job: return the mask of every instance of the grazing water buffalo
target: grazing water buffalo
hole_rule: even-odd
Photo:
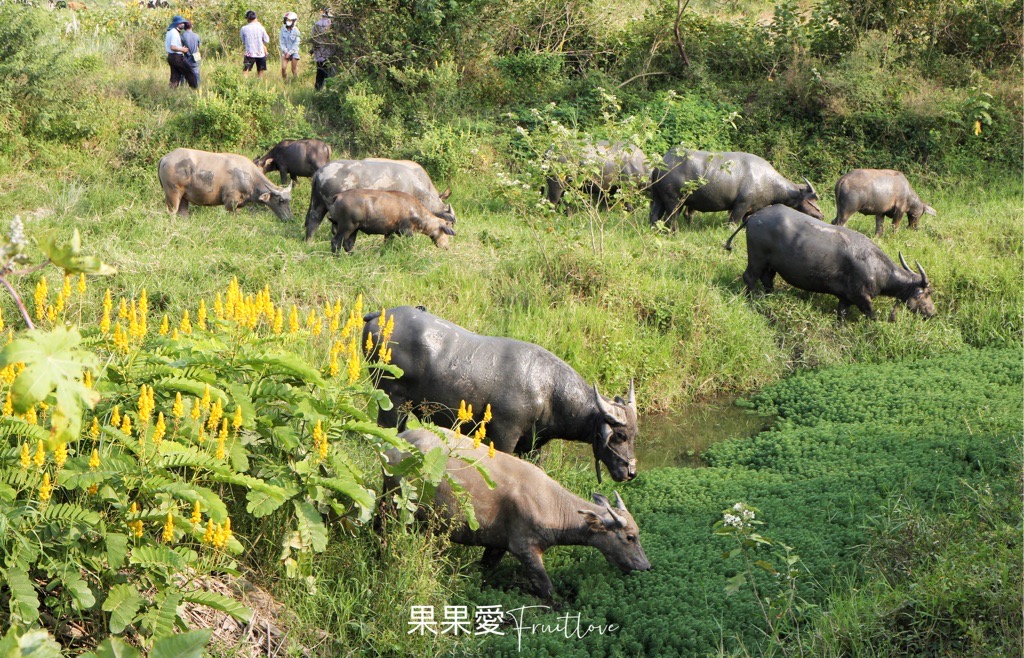
[[[335,160],[325,165],[313,176],[311,198],[305,221],[306,240],[309,241],[327,213],[328,207],[339,193],[352,189],[371,189],[404,192],[411,195],[427,207],[430,212],[455,224],[455,215],[450,205],[444,202],[450,194],[450,189],[439,195],[426,170],[414,162],[371,158],[362,160]]]
[[[280,173],[282,185],[294,181],[299,177],[312,178],[318,169],[331,161],[332,147],[324,141],[313,139],[302,139],[300,140],[283,140],[273,147],[264,155],[253,161],[265,174],[274,169]]]
[[[651,566],[640,543],[638,526],[616,491],[616,507],[602,494],[593,493],[593,503],[571,493],[534,464],[500,452],[489,458],[487,445],[473,449],[473,440],[444,429],[444,443],[431,430],[415,429],[399,435],[424,453],[439,447],[449,453],[445,471],[468,492],[479,527],[472,531],[465,522],[465,514],[447,481],[442,481],[435,495],[434,504],[444,519],[452,523],[451,541],[462,544],[485,547],[482,561],[485,567],[494,567],[508,551],[523,563],[536,594],[547,599],[552,595],[552,584],[543,565],[542,556],[545,550],[555,545],[582,545],[597,548],[611,564],[625,572],[650,570]],[[393,448],[386,453],[391,466],[398,464],[407,455]],[[496,484],[492,490],[473,465],[480,462]],[[400,485],[398,478],[386,475],[384,491],[396,491]]]
[[[891,321],[902,301],[910,309],[926,317],[935,316],[935,310],[931,297],[932,290],[922,266],[916,262],[919,274],[912,272],[900,253],[900,268],[871,240],[858,232],[819,221],[783,205],[775,205],[758,211],[745,220],[729,240],[745,226],[747,230],[748,265],[743,275],[748,294],[752,293],[759,279],[768,293],[773,291],[775,274],[779,275],[790,285],[807,291],[831,294],[839,298],[838,313],[840,323],[844,320],[850,304],[856,305],[868,318],[875,319],[872,299],[880,295],[899,299],[890,316]]]
[[[886,216],[893,218],[893,229],[898,228],[904,214],[908,215],[909,225],[912,229],[917,229],[919,220],[922,214],[936,215],[936,211],[924,203],[913,189],[903,173],[893,170],[855,169],[842,176],[836,184],[835,190],[837,209],[834,225],[845,226],[850,216],[857,213],[876,216],[875,237],[880,237],[884,230],[884,220]]]
[[[595,144],[587,144],[581,152],[579,165],[589,178],[585,185],[596,203],[605,202],[621,187],[631,185],[642,187],[646,182],[650,174],[647,164],[647,158],[639,148],[620,142],[599,141]],[[566,189],[572,182],[556,175],[547,177],[545,194],[548,201],[554,205],[559,204]],[[554,152],[550,151],[545,157],[563,165],[569,162],[569,157],[562,155],[551,157]]]
[[[292,217],[290,209],[291,187],[279,187],[273,184],[251,160],[240,155],[179,148],[172,151],[159,160],[158,167],[158,177],[165,194],[165,199],[168,211],[187,218],[190,203],[202,206],[222,205],[230,212],[251,203],[258,202],[268,205],[279,219],[287,222]]]
[[[565,362],[538,345],[502,337],[481,336],[417,308],[405,306],[386,311],[389,325],[394,318],[394,331],[391,337],[392,362],[405,372],[399,379],[380,379],[379,386],[390,398],[395,408],[379,415],[379,422],[385,426],[405,425],[398,409],[410,403],[418,416],[433,412],[434,422],[454,424],[461,401],[473,406],[478,421],[489,403],[494,416],[485,430],[498,451],[517,454],[529,453],[555,438],[592,444],[599,482],[601,477],[599,461],[604,463],[615,481],[629,480],[636,476],[634,449],[637,426],[636,400],[632,382],[626,400],[604,398]],[[372,348],[366,356],[377,360],[380,347],[379,312],[365,316],[363,343],[372,335]]]
[[[817,204],[818,197],[811,183],[805,179],[806,185],[799,185],[786,179],[764,159],[752,154],[741,152],[723,152],[719,153],[684,149],[677,147],[670,150],[664,157],[665,169],[655,168],[651,177],[651,197],[650,222],[652,226],[664,218],[667,227],[676,230],[679,211],[685,207],[685,215],[688,225],[696,211],[707,212],[730,211],[729,222],[736,223],[757,210],[773,204],[784,204],[818,219],[824,218]],[[706,182],[688,193],[688,185],[696,185],[702,180]]]
[[[343,246],[346,253],[352,253],[357,232],[382,235],[388,239],[396,233],[409,237],[414,233],[421,233],[431,238],[437,247],[448,249],[448,235],[454,236],[455,232],[446,220],[432,213],[414,197],[403,192],[357,189],[343,192],[337,195],[330,206],[330,215],[333,227],[332,252]]]

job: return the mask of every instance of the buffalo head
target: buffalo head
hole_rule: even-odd
[[[629,480],[636,477],[635,441],[638,430],[636,402],[633,383],[631,381],[627,400],[616,397],[614,402],[609,402],[599,393],[595,383],[594,390],[595,401],[600,414],[593,446],[598,480],[601,480],[600,462],[604,463],[613,479],[618,482]]]
[[[614,509],[606,497],[599,493],[594,493],[592,499],[604,509],[600,512],[588,510],[578,510],[585,518],[591,534],[588,544],[600,550],[609,562],[626,572],[635,570],[646,571],[652,567],[640,543],[638,526],[624,504],[619,494],[615,491],[616,503]]]
[[[259,201],[269,206],[278,218],[283,221],[290,221],[292,217],[290,206],[292,183],[285,188],[271,187],[258,196]]]
[[[809,180],[804,178],[806,185],[801,190],[800,198],[794,208],[799,211],[812,217],[819,220],[823,220],[824,216],[818,204],[819,197],[813,187]]]
[[[934,305],[931,296],[933,289],[930,285],[925,272],[919,262],[915,260],[915,266],[917,267],[920,279],[909,296],[906,298],[905,303],[909,309],[920,314],[926,318],[934,317],[936,313]],[[901,252],[899,254],[900,262],[905,271],[914,274],[908,265]]]

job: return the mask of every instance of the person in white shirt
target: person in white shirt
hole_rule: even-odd
[[[170,88],[177,88],[183,78],[193,90],[199,86],[190,64],[185,59],[190,50],[182,44],[181,33],[186,22],[182,16],[174,15],[165,35],[165,47],[166,59],[170,68]]]
[[[245,15],[248,23],[240,29],[240,34],[245,50],[245,54],[243,62],[243,70],[245,77],[255,65],[257,72],[257,77],[262,79],[267,67],[266,61],[267,57],[266,45],[270,41],[269,36],[265,29],[257,19],[256,11],[248,10]]]
[[[290,60],[293,79],[297,77],[297,65],[300,58],[299,48],[300,42],[300,34],[296,24],[298,17],[294,12],[287,12],[284,17],[283,25],[280,30],[279,39],[279,47],[281,55],[281,68],[282,78],[287,80],[287,64]]]

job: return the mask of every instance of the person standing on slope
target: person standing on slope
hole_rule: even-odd
[[[243,62],[243,71],[246,78],[250,70],[255,66],[257,71],[257,77],[262,79],[267,67],[267,54],[266,45],[270,41],[269,36],[264,27],[257,19],[256,11],[250,10],[244,15],[249,23],[241,28],[240,34],[245,50],[245,54]]]

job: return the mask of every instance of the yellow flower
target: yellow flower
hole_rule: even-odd
[[[48,305],[46,310],[46,314],[47,320],[51,323],[55,322],[57,318],[57,313],[56,308],[52,305]]]
[[[488,457],[490,458],[494,458],[496,453],[496,451],[494,443],[492,442],[489,447],[488,452]]]
[[[201,401],[197,398],[193,398],[191,406],[190,416],[194,421],[198,421],[200,417],[202,412],[201,405]]]
[[[81,273],[78,280],[77,285],[77,290],[79,294],[84,294],[87,289],[87,280],[85,274]]]
[[[12,395],[9,390],[6,395],[5,401],[2,410],[3,416],[13,416],[14,412],[13,408]]]
[[[220,320],[225,320],[225,311],[224,306],[221,295],[218,291],[215,297],[214,308],[215,316]]]
[[[477,447],[480,443],[486,436],[486,425],[482,423],[478,426],[474,436]]]
[[[115,326],[113,341],[116,349],[122,352],[126,353],[130,350],[129,337],[124,331],[119,321]]]
[[[28,468],[31,464],[30,450],[27,443],[23,443],[21,446],[20,455],[20,463],[23,470]]]
[[[293,305],[289,313],[289,320],[288,318],[289,326],[289,334],[293,334],[299,331],[300,326],[299,323],[299,317],[297,307]]]
[[[121,422],[121,417],[119,409],[119,406],[115,406],[112,411],[111,415],[110,424],[111,426],[116,427],[120,426]]]
[[[65,442],[59,442],[54,452],[54,460],[58,470],[61,469],[66,462],[68,456],[67,447]]]
[[[322,321],[318,318],[312,327],[311,332],[314,336],[319,336],[322,331]]]
[[[193,525],[197,525],[201,523],[201,507],[200,502],[197,500],[194,502],[192,514],[190,520]]]
[[[44,474],[43,479],[38,492],[39,501],[45,502],[50,499],[52,492],[51,480],[48,472]]]
[[[307,317],[306,321],[306,325],[307,329],[312,329],[317,321],[317,314],[315,309],[311,309]]]
[[[98,419],[94,417],[90,429],[90,435],[95,439],[99,437],[100,433],[100,425]]]
[[[0,309],[0,331],[4,330],[5,325],[4,318],[3,319],[2,309]]]
[[[168,512],[165,523],[163,528],[162,539],[165,543],[169,543],[173,541],[174,537],[174,521],[172,513]]]
[[[65,273],[63,280],[62,290],[61,291],[65,298],[70,298],[72,290],[70,274]]]
[[[25,421],[32,425],[36,425],[38,422],[36,411],[34,406],[28,409],[23,416]]]
[[[491,405],[488,403],[486,406],[485,411],[482,422],[485,424],[491,422],[492,416]]]
[[[461,400],[459,409],[457,415],[459,422],[468,422],[473,420],[473,416],[472,405],[467,405],[465,400]]]
[[[353,313],[356,318],[361,318],[363,314],[363,297],[361,293],[357,296]]]
[[[44,274],[37,283],[35,291],[35,300],[36,320],[41,321],[45,318],[48,292],[48,283]]]
[[[273,319],[272,330],[275,335],[279,335],[282,333],[284,320],[283,319],[283,312],[281,308],[278,308],[275,313]]]
[[[212,519],[208,519],[206,530],[202,539],[203,543],[211,544],[215,536],[215,525]]]
[[[169,320],[168,315],[164,314],[159,327],[158,333],[160,336],[164,336],[168,334],[170,328],[169,325]]]
[[[166,432],[166,426],[164,416],[162,412],[159,412],[157,421],[155,425],[152,439],[155,445],[159,447]]]
[[[68,295],[65,295],[63,291],[58,293],[58,294],[54,309],[55,315],[59,315],[63,312]]]
[[[314,427],[313,434],[314,446],[320,459],[326,458],[329,449],[327,436],[322,427],[322,423],[319,419]]]
[[[242,426],[244,421],[243,416],[242,410],[240,406],[236,406],[234,414],[233,421],[232,425],[234,430],[239,430]]]
[[[138,304],[139,322],[141,326],[142,335],[144,336],[147,330],[148,306],[148,297],[146,289],[144,287],[140,293]]]
[[[94,448],[92,451],[90,459],[88,464],[90,469],[94,471],[101,465],[98,449]]]
[[[329,367],[329,373],[331,378],[337,377],[340,372],[340,367],[336,352],[332,350],[330,358]]]
[[[92,375],[90,370],[85,370],[83,376],[83,385],[87,388],[91,389],[93,386],[93,380]]]
[[[176,418],[181,418],[183,415],[183,405],[181,393],[177,391],[175,398],[175,400],[172,406],[172,415]]]
[[[87,493],[91,495],[95,495],[98,491],[98,484],[94,483],[87,488]]]
[[[372,352],[373,348],[373,340],[372,333],[367,332],[366,341],[364,347],[364,352],[368,354]]]
[[[356,341],[352,340],[349,344],[348,371],[348,384],[352,385],[358,380],[361,373],[358,351],[356,345]]]
[[[229,435],[229,426],[228,421],[225,417],[222,421],[220,431],[218,435],[218,441],[226,441]]]
[[[123,418],[122,423],[120,429],[123,433],[130,436],[132,432],[132,422],[130,417],[126,413]]]
[[[100,328],[102,333],[105,334],[109,333],[111,324],[111,319],[110,315],[112,307],[112,297],[109,287],[105,293],[103,304],[103,309],[102,318],[100,322]]]
[[[976,136],[981,134],[982,132],[982,125],[980,121],[981,120],[976,120],[974,124],[974,133]]]
[[[211,408],[211,390],[209,384],[206,384],[204,388],[204,393],[200,401],[201,410],[205,412]]]
[[[128,334],[131,339],[139,339],[141,336],[141,331],[138,319],[138,314],[135,301],[133,300],[130,305],[128,316]]]
[[[205,300],[200,300],[199,307],[197,313],[197,325],[200,330],[206,330],[207,328],[206,322],[207,318],[207,310]]]
[[[186,309],[184,312],[178,328],[180,332],[189,335],[192,331],[192,327],[188,310]]]
[[[38,442],[36,451],[33,457],[33,462],[37,467],[41,467],[44,465],[46,457],[46,452],[44,444],[42,440],[39,440]]]
[[[179,332],[177,328],[174,328],[171,336],[172,340],[177,341],[179,338]]]
[[[128,319],[128,308],[126,300],[123,298],[119,298],[118,319],[123,321]]]
[[[380,352],[380,360],[385,364],[390,364],[392,356],[392,352],[391,348],[384,347]]]
[[[155,407],[155,403],[153,399],[152,388],[143,383],[140,387],[139,395],[137,403],[137,407],[140,423],[143,427],[148,425]]]
[[[382,328],[381,333],[382,339],[382,343],[387,344],[390,340],[394,330],[395,326],[394,316],[393,315],[387,318],[387,323],[383,322],[383,310],[382,312],[381,326]]]

